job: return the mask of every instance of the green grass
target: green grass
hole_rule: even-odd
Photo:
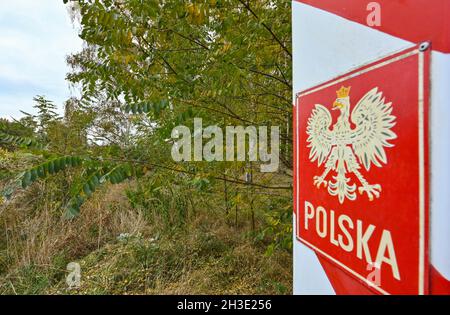
[[[290,294],[292,289],[292,260],[291,251],[276,247],[269,255],[267,250],[269,243],[262,237],[256,237],[248,223],[236,225],[227,221],[221,209],[199,208],[182,224],[171,225],[156,213],[149,214],[149,209],[131,206],[121,186],[100,193],[84,206],[81,216],[73,222],[62,221],[59,212],[36,211],[32,206],[18,210],[18,205],[10,204],[0,215],[0,294]],[[69,290],[65,280],[68,273],[66,267],[69,262],[78,262],[81,267],[81,288]]]

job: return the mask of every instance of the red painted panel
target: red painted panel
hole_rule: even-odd
[[[367,285],[361,281],[354,278],[350,276],[343,270],[319,255],[318,254],[318,258],[332,286],[334,290],[337,295],[372,295],[375,293],[369,289]]]
[[[363,284],[365,288],[377,293],[404,294],[428,293],[428,172],[428,135],[429,51],[420,54],[416,47],[381,60],[298,94],[296,110],[296,156],[295,193],[297,220],[297,237],[321,256],[322,265],[333,278],[333,286],[349,293],[361,294],[360,285],[368,279],[374,270],[370,263],[379,258],[380,266],[380,282],[377,288]],[[419,102],[419,90],[423,91],[423,103]],[[331,263],[340,272],[326,266]],[[320,153],[325,158],[319,163]],[[373,163],[364,162],[371,159]]]
[[[430,287],[431,294],[438,295],[449,295],[450,293],[450,280],[447,279],[442,275],[439,272],[434,266],[431,266],[430,275]]]
[[[371,27],[386,33],[414,43],[431,40],[433,44],[433,49],[450,54],[450,1],[446,0],[376,0],[381,6],[381,26],[377,26]],[[298,1],[335,14],[342,17],[367,26],[367,18],[370,13],[367,9],[367,5],[372,1],[362,0],[341,0],[337,1],[323,0],[296,0]]]

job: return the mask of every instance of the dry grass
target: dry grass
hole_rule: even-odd
[[[164,231],[157,217],[148,218],[142,209],[132,209],[123,192],[126,184],[106,188],[83,206],[80,217],[73,222],[64,221],[56,205],[46,205],[43,210],[33,212],[32,204],[22,207],[23,198],[3,208],[0,214],[0,294],[217,294],[286,294],[291,292],[291,258],[288,252],[280,251],[269,257],[265,256],[265,247],[254,243],[243,230],[227,225],[211,209],[198,211],[183,228]],[[65,282],[67,263],[72,261],[80,262],[82,270],[82,285],[79,290],[69,291]],[[29,194],[37,195],[35,190]]]

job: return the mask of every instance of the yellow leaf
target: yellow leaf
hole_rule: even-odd
[[[227,42],[225,42],[222,49],[222,52],[225,53],[230,50],[231,46],[231,43]]]
[[[127,34],[127,43],[130,44],[132,43],[132,33],[130,30]]]

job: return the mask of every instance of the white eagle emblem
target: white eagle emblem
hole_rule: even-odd
[[[377,87],[369,91],[357,104],[350,115],[350,88],[342,87],[337,92],[337,98],[333,104],[333,110],[340,110],[340,115],[331,130],[332,118],[330,111],[322,105],[316,104],[308,121],[307,127],[308,141],[310,150],[309,159],[313,162],[317,160],[319,166],[325,162],[325,170],[322,175],[314,177],[314,185],[320,188],[322,184],[327,187],[330,195],[337,196],[341,205],[347,199],[356,201],[356,184],[351,182],[351,178],[347,177],[348,173],[354,173],[360,184],[357,190],[362,196],[365,192],[371,202],[375,197],[379,198],[382,188],[379,184],[370,185],[360,172],[360,164],[364,165],[365,170],[369,171],[372,163],[378,167],[382,167],[382,163],[387,164],[385,148],[395,146],[388,141],[398,138],[392,130],[396,123],[396,117],[392,115],[392,102],[386,103],[382,92],[378,92]],[[331,170],[337,174],[327,182],[326,178]],[[350,123],[350,118],[355,127],[353,129]]]

